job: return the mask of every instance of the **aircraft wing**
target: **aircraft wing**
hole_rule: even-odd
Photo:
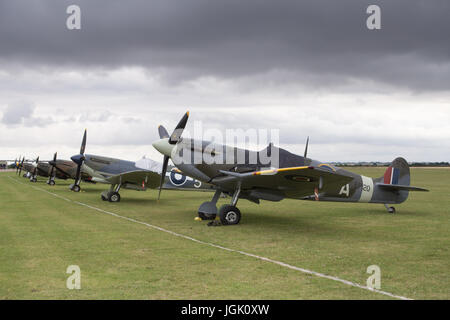
[[[338,186],[346,184],[353,180],[353,177],[341,174],[335,171],[318,167],[306,166],[294,167],[244,173],[237,173],[229,171],[219,171],[226,176],[214,178],[212,182],[227,190],[234,190],[238,182],[241,182],[241,191],[250,190],[257,190],[282,196],[293,193],[300,197],[310,195],[314,193],[314,188],[321,183],[323,186],[336,185]]]
[[[159,186],[160,174],[152,171],[146,170],[137,170],[135,171],[131,171],[111,176],[104,178],[107,182],[113,184],[117,184],[121,183],[123,184],[127,183],[141,186],[144,182],[147,188],[155,188]]]

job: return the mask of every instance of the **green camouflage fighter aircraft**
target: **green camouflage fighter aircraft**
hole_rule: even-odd
[[[48,184],[53,185],[55,184],[55,177],[62,179],[75,179],[76,177],[78,165],[71,160],[65,160],[57,159],[57,153],[55,153],[53,160],[47,163],[51,166],[49,174],[49,179],[47,182]],[[81,180],[87,182],[91,182],[92,177],[85,172],[81,171]]]
[[[218,212],[222,225],[239,224],[242,215],[236,205],[240,197],[258,203],[262,200],[279,201],[285,198],[304,200],[377,203],[384,204],[390,213],[394,213],[396,209],[388,204],[396,204],[404,202],[407,198],[410,191],[429,191],[421,188],[410,186],[410,175],[409,166],[404,158],[396,158],[387,169],[384,175],[378,178],[372,178],[356,174],[329,164],[307,158],[308,138],[305,149],[304,156],[300,156],[283,149],[276,147],[271,144],[264,150],[257,152],[180,137],[188,120],[189,113],[186,113],[170,137],[162,126],[159,127],[160,139],[152,144],[164,156],[163,173],[169,159],[185,174],[201,181],[212,184],[216,187],[216,192],[211,201],[205,202],[198,208],[198,216],[203,219],[215,219]],[[221,192],[231,196],[231,204],[222,206],[218,211],[216,204]],[[223,159],[228,159],[227,154],[234,162],[222,161],[205,163],[205,159],[213,159],[219,156]],[[277,164],[267,163],[266,159],[272,155],[276,155]],[[237,161],[240,154],[243,161]]]
[[[102,192],[101,197],[103,201],[119,202],[121,198],[119,192],[121,188],[144,191],[148,188],[157,188],[162,180],[162,188],[167,189],[198,190],[203,191],[212,190],[213,186],[183,175],[174,167],[168,175],[164,169],[164,176],[161,175],[163,165],[150,159],[144,158],[135,162],[118,159],[95,155],[85,154],[86,139],[87,131],[85,130],[79,154],[71,157],[72,161],[77,164],[77,169],[75,175],[75,182],[70,187],[72,191],[78,192],[81,190],[80,183],[82,173],[89,175],[92,181],[111,185],[109,190]]]
[[[37,176],[40,175],[48,176],[47,172],[43,170],[38,169],[39,166],[40,168],[39,161],[39,155],[35,160],[30,162],[28,161],[26,162],[22,161],[19,173],[19,175],[23,167],[26,173],[22,177],[29,178],[30,182],[36,182],[37,180]]]

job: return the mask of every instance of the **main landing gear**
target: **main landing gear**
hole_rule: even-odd
[[[71,190],[75,192],[80,192],[81,190],[81,188],[78,181],[78,184],[76,181],[73,185],[72,183],[69,187],[70,189]]]
[[[104,201],[115,202],[120,202],[121,197],[120,196],[119,192],[121,187],[121,184],[117,184],[119,185],[111,185],[110,189],[111,190],[102,192],[101,197],[101,199]]]
[[[234,225],[239,223],[241,218],[241,212],[236,206],[240,194],[241,188],[239,184],[236,190],[233,195],[230,205],[226,204],[221,206],[217,213],[217,202],[220,196],[221,192],[220,190],[216,190],[216,191],[211,202],[204,202],[199,208],[198,212],[198,216],[203,220],[214,220],[218,212],[220,221],[222,225]]]
[[[50,185],[50,186],[54,186],[55,185],[55,181],[54,179],[56,178],[52,177],[49,177],[48,181],[46,183]]]
[[[389,213],[394,214],[396,212],[395,207],[391,206],[389,208],[388,204],[384,204],[385,208],[387,209]]]

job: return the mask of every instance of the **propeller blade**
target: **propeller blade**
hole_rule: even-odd
[[[167,169],[169,158],[168,156],[164,156],[164,158],[162,170],[160,183],[158,196],[158,200],[160,199],[160,195],[161,195],[162,188],[164,181]]]
[[[75,177],[75,185],[79,185],[79,184],[81,180],[81,170],[83,163],[85,159],[84,154],[86,145],[87,137],[87,129],[85,129],[80,149],[80,154],[75,156],[70,157],[77,165],[77,169]]]
[[[175,144],[179,141],[183,131],[187,123],[187,121],[189,117],[189,111],[185,113],[185,114],[179,122],[171,135],[169,139],[169,143],[171,144]]]
[[[309,141],[309,137],[308,135],[305,147],[304,156],[305,160],[307,156],[307,154]]]
[[[308,135],[305,147],[304,155],[304,159],[305,165],[310,163],[309,162],[307,159],[307,154],[309,142],[309,137]]]
[[[78,165],[77,168],[75,179],[75,181],[79,181],[81,172],[81,167],[82,161],[81,164]]]
[[[25,156],[24,156],[20,164],[19,169],[19,176],[21,173],[22,169],[25,158]]]
[[[36,178],[37,173],[37,169],[39,162],[39,156],[38,156],[35,161],[36,165],[33,172],[33,174]]]
[[[80,154],[84,155],[86,143],[87,135],[87,129],[85,129],[82,142],[80,150]]]
[[[50,178],[52,178],[54,174],[55,170],[55,166],[57,158],[57,152],[55,152],[53,159],[54,160],[49,162],[49,163],[51,166]]]
[[[161,125],[158,127],[158,131],[159,133],[160,139],[169,138],[169,135],[166,129]]]

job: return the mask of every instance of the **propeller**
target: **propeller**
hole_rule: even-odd
[[[308,135],[305,147],[304,156],[305,160],[306,160],[308,148],[309,141],[309,137]]]
[[[81,168],[85,159],[84,153],[85,151],[87,135],[87,129],[85,129],[80,149],[80,153],[77,155],[71,157],[71,160],[75,162],[77,165],[77,169],[75,177],[75,182],[72,188],[73,190],[76,186],[80,187],[79,186],[81,175]]]
[[[34,168],[33,173],[33,178],[34,180],[37,176],[37,173],[39,161],[39,156],[38,156],[35,161],[36,165]]]
[[[309,142],[309,137],[308,135],[306,142],[304,154],[304,163],[305,165],[309,165],[311,162],[307,157],[308,148]]]
[[[167,130],[163,126],[159,126],[158,131],[159,129],[159,134],[161,139],[169,138],[168,143],[174,145],[179,142],[188,120],[189,116],[189,111],[184,114],[184,115],[175,128],[171,135],[169,137]],[[162,189],[162,188],[166,174],[168,163],[170,158],[168,155],[164,155],[163,162],[161,177],[158,196],[159,201]]]
[[[51,167],[51,171],[49,176],[48,183],[55,178],[54,173],[55,175],[55,168],[57,157],[57,152],[55,152],[53,159],[53,161],[49,161],[49,163]]]
[[[19,165],[19,177],[20,175],[22,170],[23,164],[25,160],[25,155]]]

